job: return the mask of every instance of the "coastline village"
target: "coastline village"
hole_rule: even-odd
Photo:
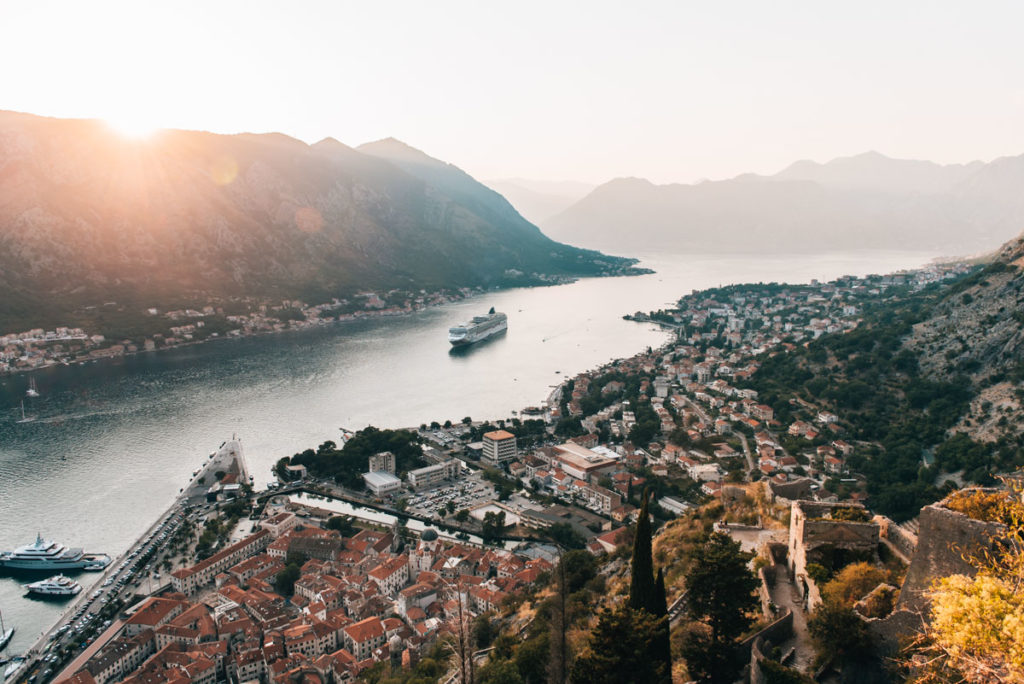
[[[758,370],[758,356],[783,352],[823,334],[856,328],[863,299],[884,296],[889,288],[918,288],[968,271],[962,264],[896,274],[790,286],[743,286],[685,296],[674,312],[632,316],[640,321],[655,318],[678,334],[661,349],[610,363],[566,381],[543,408],[524,410],[519,417],[493,425],[468,421],[420,426],[428,466],[402,473],[389,451],[369,457],[363,478],[370,497],[385,506],[420,512],[442,530],[454,520],[504,525],[503,536],[525,539],[509,549],[440,536],[433,526],[416,535],[403,526],[331,529],[334,513],[272,491],[254,532],[194,565],[173,571],[169,591],[141,600],[104,634],[91,659],[59,680],[70,684],[259,682],[348,683],[383,660],[396,668],[413,666],[445,634],[464,641],[473,617],[499,609],[507,598],[547,580],[559,557],[545,532],[557,528],[594,554],[614,554],[636,513],[642,491],[653,492],[652,511],[664,520],[715,498],[740,500],[756,487],[772,500],[797,502],[790,529],[775,537],[790,548],[790,569],[803,577],[816,533],[835,542],[822,528],[831,506],[859,507],[865,498],[863,480],[844,463],[857,447],[844,439],[843,418],[811,406],[794,406],[795,421],[781,425],[753,391],[736,387]],[[844,539],[855,546],[879,545],[879,525],[854,519]],[[760,521],[726,509],[726,524],[756,530]],[[315,473],[293,464],[286,471],[315,492]],[[289,588],[277,581],[289,563],[301,563]],[[813,607],[815,596],[804,596],[804,609]],[[894,546],[912,554],[891,534]]]
[[[187,345],[221,337],[240,337],[308,328],[367,317],[404,315],[428,307],[462,300],[481,291],[468,288],[451,291],[409,293],[402,290],[358,293],[350,299],[335,299],[331,302],[312,306],[298,300],[271,302],[248,300],[209,304],[201,307],[162,311],[157,308],[147,308],[143,313],[143,326],[149,334],[133,339],[112,338],[78,327],[58,326],[50,330],[38,328],[15,333],[0,334],[0,374],[28,371],[61,364],[79,363]],[[108,302],[99,307],[87,307],[82,313],[88,318],[97,312],[126,315],[126,307],[116,302]]]

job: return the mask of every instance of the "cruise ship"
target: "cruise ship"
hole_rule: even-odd
[[[59,574],[44,580],[39,581],[24,585],[25,589],[30,593],[46,596],[66,597],[78,594],[82,588],[80,584],[63,575]]]
[[[86,554],[79,548],[71,548],[57,542],[45,540],[38,534],[35,543],[20,547],[12,551],[0,551],[0,568],[15,570],[101,570],[110,564],[110,557],[104,554]]]
[[[448,340],[454,347],[463,346],[482,341],[507,330],[507,317],[505,313],[495,312],[493,306],[486,315],[475,316],[469,321],[449,329]]]

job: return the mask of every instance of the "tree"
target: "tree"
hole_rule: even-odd
[[[586,538],[581,535],[568,523],[556,523],[548,527],[545,531],[548,537],[564,548],[573,549],[583,549],[586,545]]]
[[[493,661],[489,662],[480,670],[478,680],[479,684],[522,684],[524,680],[513,662],[506,660],[501,661]]]
[[[494,541],[500,537],[505,527],[505,511],[489,512],[485,513],[482,525],[481,536],[485,543],[489,543]]]
[[[653,658],[663,664],[662,671],[667,678],[661,681],[670,682],[672,665],[666,599],[663,572],[659,570],[656,580],[653,572],[652,537],[649,510],[649,492],[644,491],[633,546],[629,606],[634,610],[645,612],[659,621],[655,640],[649,646]]]
[[[350,516],[332,516],[327,521],[325,525],[326,529],[337,531],[343,536],[348,536],[353,535],[356,529]]]
[[[472,625],[472,635],[473,641],[477,649],[487,648],[491,643],[495,636],[494,630],[491,622],[489,614],[481,614],[474,619]]]
[[[887,579],[887,573],[883,570],[865,562],[859,562],[848,565],[831,580],[821,588],[821,592],[823,600],[850,607],[872,590]]]
[[[832,658],[843,664],[862,660],[872,650],[872,641],[864,621],[849,606],[827,601],[819,605],[808,620],[808,630],[814,642],[820,663]]]
[[[294,590],[294,583],[300,578],[301,574],[300,566],[296,563],[290,562],[275,576],[274,583],[275,587],[281,595],[290,596]]]
[[[651,529],[648,500],[648,494],[646,491],[643,496],[637,524],[633,547],[629,601],[629,606],[635,610],[645,610],[653,615],[655,602],[655,580],[653,570]]]
[[[283,482],[287,481],[288,477],[287,468],[290,463],[290,458],[286,456],[278,460],[273,468],[273,471],[279,481]]]
[[[670,681],[671,675],[667,672],[665,663],[659,659],[650,657],[650,647],[657,641],[660,621],[645,611],[636,611],[626,605],[615,610],[603,609],[600,614],[597,625],[591,634],[588,648],[574,663],[571,675],[572,684],[620,684],[624,682],[651,682]]]
[[[470,514],[468,509],[460,509],[456,514],[455,518],[459,523],[464,523],[469,520]]]
[[[736,656],[737,640],[751,624],[750,614],[757,606],[757,599],[754,594],[758,582],[746,565],[752,555],[741,552],[739,544],[723,533],[714,533],[695,548],[688,578],[687,608],[691,617],[700,624],[689,633],[684,644],[684,656],[691,676],[701,681],[718,682],[732,682],[741,665]]]

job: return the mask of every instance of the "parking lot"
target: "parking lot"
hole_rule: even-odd
[[[459,479],[445,483],[440,486],[415,492],[407,498],[408,512],[425,517],[438,517],[438,509],[443,508],[450,509],[455,513],[463,509],[470,509],[495,499],[496,495],[494,487],[491,483],[483,479],[479,473],[471,473]]]

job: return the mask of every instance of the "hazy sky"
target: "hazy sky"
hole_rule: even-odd
[[[201,2],[0,1],[0,108],[55,116],[111,118],[134,125],[204,129],[220,132],[281,131],[310,142],[329,135],[352,145],[392,135],[485,179],[516,176],[601,182],[617,176],[637,175],[664,182],[726,177],[748,171],[771,173],[800,158],[824,160],[874,149],[893,156],[958,162],[1024,153],[1024,2],[857,1],[643,2],[345,1]]]

